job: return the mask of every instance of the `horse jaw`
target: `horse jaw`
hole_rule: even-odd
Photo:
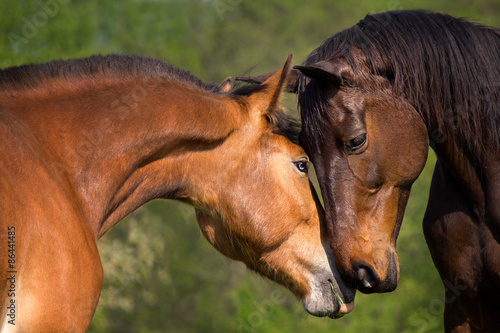
[[[327,316],[333,319],[339,318],[350,312],[354,309],[354,301],[356,290],[346,285],[341,278],[334,261],[334,256],[329,243],[322,242],[325,252],[327,260],[321,260],[317,262],[318,266],[316,268],[317,272],[310,277],[309,286],[312,292],[302,300],[304,309],[310,314],[315,316],[322,317]]]

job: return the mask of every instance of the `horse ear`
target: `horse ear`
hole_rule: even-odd
[[[303,66],[296,66],[293,68],[298,70],[307,77],[319,80],[324,80],[335,83],[340,85],[346,82],[350,84],[354,79],[354,74],[351,67],[344,61],[337,60],[335,61],[320,61],[315,63],[311,65]]]
[[[232,79],[231,77],[227,77],[219,86],[219,92],[223,93],[227,93],[231,91],[233,87],[232,83]]]
[[[296,69],[291,69],[287,79],[286,84],[285,91],[291,93],[297,93],[298,89],[297,90],[298,84],[298,80],[300,72]],[[236,77],[235,80],[240,81],[257,84],[261,84],[277,72],[270,72],[265,74],[255,76],[247,77]]]
[[[256,89],[256,91],[248,97],[248,103],[251,109],[256,109],[260,110],[262,114],[269,115],[277,109],[290,72],[292,59],[292,55],[290,53],[283,67],[279,70],[275,72],[260,85],[261,89]]]

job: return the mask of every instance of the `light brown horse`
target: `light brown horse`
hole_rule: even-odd
[[[88,328],[97,305],[103,278],[103,271],[96,245],[97,239],[128,214],[154,198],[176,199],[195,205],[201,230],[210,243],[228,257],[242,261],[251,269],[285,286],[303,301],[306,311],[314,315],[336,317],[351,311],[354,294],[338,277],[326,232],[322,227],[307,175],[308,160],[303,150],[286,137],[293,129],[291,122],[278,110],[283,84],[290,70],[291,56],[284,67],[262,85],[232,91],[226,82],[220,87],[204,84],[193,76],[166,63],[149,58],[122,56],[94,56],[89,58],[10,68],[0,72],[0,278],[0,332],[83,332]]]

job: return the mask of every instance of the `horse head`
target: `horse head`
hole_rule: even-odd
[[[285,66],[258,86],[244,87],[229,94],[228,106],[243,108],[240,128],[230,135],[220,147],[223,152],[211,167],[204,161],[206,190],[198,202],[211,202],[211,205],[197,205],[197,219],[204,236],[219,251],[230,258],[244,262],[249,268],[285,286],[301,299],[306,310],[313,315],[337,317],[351,311],[353,307],[354,291],[344,284],[336,269],[326,230],[321,219],[322,211],[308,178],[308,158],[303,149],[288,138],[293,125],[279,108],[279,100],[290,72],[291,57]],[[222,166],[225,172],[209,172]],[[225,184],[222,188],[216,184]]]

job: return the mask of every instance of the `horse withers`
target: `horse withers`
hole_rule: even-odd
[[[96,244],[98,238],[129,213],[150,200],[160,198],[180,200],[196,206],[199,225],[204,235],[220,252],[233,259],[242,261],[251,269],[285,286],[301,299],[306,310],[313,315],[338,317],[352,310],[354,293],[339,277],[328,241],[307,175],[308,159],[302,148],[288,139],[296,132],[294,125],[279,108],[279,99],[290,68],[290,57],[284,67],[262,85],[233,91],[226,81],[221,87],[205,84],[188,73],[161,61],[142,57],[112,55],[10,68],[0,71],[0,194],[0,258],[1,332],[83,332],[88,328],[97,304],[102,284],[103,272]]]

